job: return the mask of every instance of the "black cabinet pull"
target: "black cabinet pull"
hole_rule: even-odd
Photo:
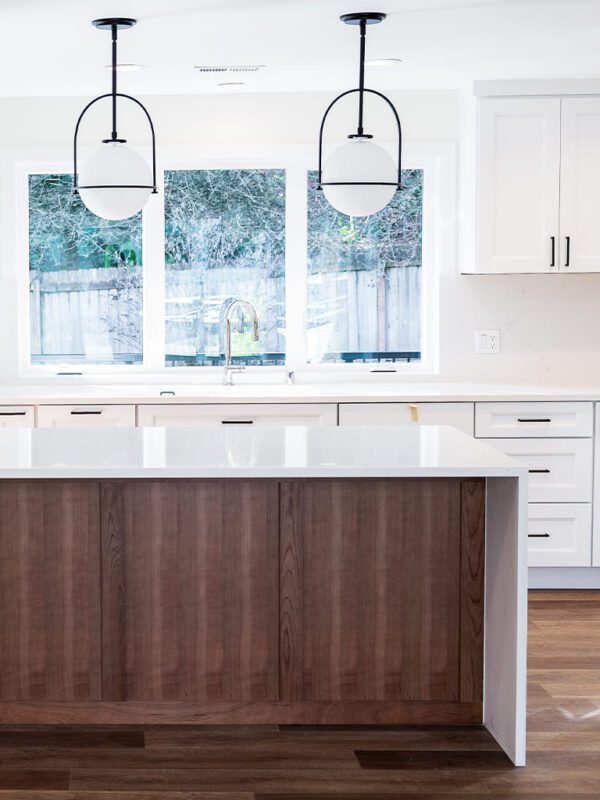
[[[160,396],[175,396],[175,391],[171,390],[161,390],[160,392]]]
[[[0,412],[0,416],[25,416],[27,412],[23,411],[16,411],[12,412]]]
[[[570,265],[570,236],[565,236],[566,242],[566,252],[565,267],[569,267]]]
[[[555,249],[556,239],[555,235],[550,237],[551,243],[551,260],[550,267],[555,267]]]
[[[550,538],[550,534],[546,533],[541,533],[543,534],[528,534],[528,538]]]
[[[550,474],[550,469],[529,469],[528,471],[529,473],[546,474]]]
[[[249,425],[253,424],[254,420],[221,420],[221,424],[228,425]]]
[[[71,410],[70,414],[73,415],[101,415],[103,411],[99,410]]]
[[[517,422],[522,423],[549,423],[552,421],[551,418],[517,418]]]

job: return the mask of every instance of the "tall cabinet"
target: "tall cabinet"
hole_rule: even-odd
[[[537,273],[600,272],[600,239],[597,222],[597,189],[600,178],[600,96],[577,97],[485,97],[480,100],[478,146],[478,255],[476,271],[483,273]]]

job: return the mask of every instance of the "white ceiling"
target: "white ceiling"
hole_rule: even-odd
[[[356,86],[358,30],[339,23],[340,13],[369,10],[384,11],[389,15],[385,23],[369,28],[366,57],[402,58],[402,65],[389,68],[368,68],[367,83],[382,89],[449,88],[469,85],[473,80],[536,78],[600,78],[600,0],[343,0],[65,0],[0,0],[2,43],[0,50],[0,96],[94,95],[109,89],[109,35],[91,27],[91,19],[102,16],[131,16],[140,19],[137,27],[121,34],[119,61],[147,64],[146,70],[121,75],[121,90],[143,94],[178,94],[231,91],[255,92],[276,91],[339,90]],[[221,89],[217,82],[237,78],[200,74],[193,69],[194,64],[266,64],[265,70],[240,78],[248,83],[241,89]]]

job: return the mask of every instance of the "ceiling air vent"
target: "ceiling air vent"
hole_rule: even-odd
[[[198,65],[193,67],[200,72],[205,73],[250,73],[257,72],[265,67],[265,65],[219,65],[215,66],[207,65]]]

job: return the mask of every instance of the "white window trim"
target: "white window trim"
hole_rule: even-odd
[[[222,367],[164,367],[164,197],[162,189],[165,169],[226,169],[257,168],[286,170],[286,367],[315,380],[367,379],[376,364],[307,364],[306,359],[306,303],[295,303],[291,298],[306,297],[307,259],[306,223],[307,219],[306,170],[316,169],[315,146],[279,146],[236,148],[236,155],[231,157],[231,145],[198,148],[161,148],[158,174],[159,194],[150,198],[143,215],[144,319],[144,364],[137,365],[31,365],[30,360],[29,257],[28,250],[28,175],[34,173],[69,173],[72,169],[71,153],[65,150],[34,151],[13,150],[4,152],[0,164],[2,180],[2,278],[8,277],[16,292],[17,324],[17,381],[29,382],[33,379],[47,383],[73,383],[74,377],[56,375],[57,371],[70,371],[83,374],[75,379],[78,383],[106,382],[117,379],[131,383],[177,382],[214,383],[221,379]],[[393,365],[397,375],[434,375],[438,373],[439,327],[438,275],[456,270],[456,174],[454,145],[445,143],[406,143],[403,150],[403,168],[421,168],[425,173],[423,248],[423,269],[421,281],[422,360],[415,363],[397,363]],[[256,382],[268,382],[275,373],[281,375],[283,367],[247,367],[246,375]]]

